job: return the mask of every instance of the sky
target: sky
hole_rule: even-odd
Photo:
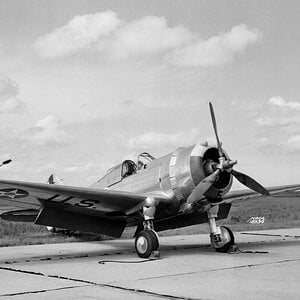
[[[146,1],[56,0],[32,0],[28,1],[0,0],[0,135],[0,159],[13,159],[12,163],[1,168],[0,178],[40,182],[45,182],[50,174],[55,173],[69,185],[88,186],[104,175],[107,169],[127,158],[135,159],[140,152],[146,151],[157,157],[169,153],[182,146],[188,146],[201,141],[215,142],[208,106],[209,101],[213,102],[218,124],[218,131],[224,148],[231,158],[239,161],[235,168],[250,175],[266,186],[300,183],[300,84],[299,1],[234,1],[150,0]]]

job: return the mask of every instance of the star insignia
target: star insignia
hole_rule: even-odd
[[[8,199],[22,198],[28,196],[28,192],[25,191],[20,189],[4,189],[0,190],[0,198],[10,198]]]

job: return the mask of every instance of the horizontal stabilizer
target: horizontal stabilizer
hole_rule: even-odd
[[[36,219],[40,211],[38,210],[30,209],[26,209],[28,210],[21,210],[11,211],[4,213],[0,215],[1,219],[8,221],[19,222],[34,222]]]

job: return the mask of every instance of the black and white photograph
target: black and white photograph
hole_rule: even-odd
[[[300,299],[300,106],[300,0],[260,0],[0,0],[0,299],[192,299]]]

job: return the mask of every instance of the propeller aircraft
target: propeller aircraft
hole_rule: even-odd
[[[217,226],[216,220],[224,219],[228,216],[233,200],[240,200],[287,191],[299,190],[300,185],[279,186],[266,189],[260,184],[249,176],[233,169],[237,161],[231,160],[223,148],[217,132],[217,125],[213,105],[209,103],[210,112],[217,146],[206,143],[198,143],[189,147],[182,147],[160,158],[155,158],[148,153],[144,152],[139,155],[136,163],[131,160],[126,160],[108,170],[105,176],[99,180],[89,188],[62,185],[51,177],[47,184],[7,180],[0,180],[0,202],[1,218],[10,221],[32,222],[36,224],[85,232],[89,232],[109,235],[117,238],[121,236],[126,227],[135,226],[135,250],[139,257],[146,258],[159,249],[159,238],[157,232],[196,224],[209,223],[211,245],[219,252],[227,252],[234,243],[234,236],[231,230],[224,226]],[[230,191],[233,181],[233,177],[250,189],[235,191]]]

